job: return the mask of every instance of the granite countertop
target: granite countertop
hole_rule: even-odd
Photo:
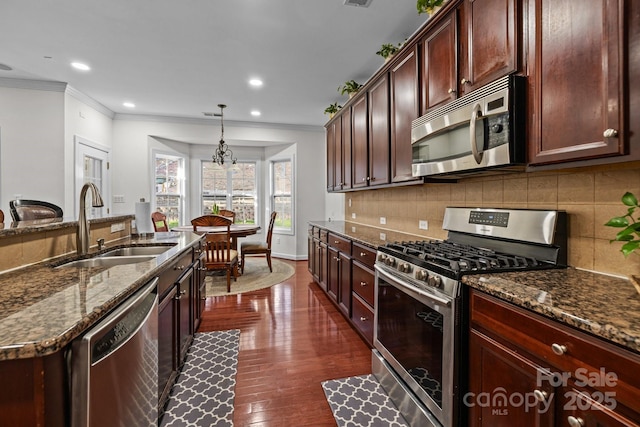
[[[309,224],[325,229],[329,231],[346,237],[354,241],[374,249],[381,245],[392,242],[414,240],[424,240],[426,237],[417,235],[368,226],[346,221],[310,221]]]
[[[573,268],[536,271],[470,275],[466,276],[461,280],[466,285],[552,319],[586,332],[640,354],[640,295],[629,281],[621,278]],[[406,240],[424,240],[425,237],[398,232],[342,221],[311,221],[309,225],[314,225],[374,248],[390,242]],[[380,233],[386,233],[386,240],[380,240]]]
[[[0,360],[38,357],[51,354],[61,349],[150,280],[157,276],[167,263],[172,261],[199,242],[202,237],[190,232],[180,233],[171,232],[167,233],[155,233],[152,238],[139,239],[135,237],[120,240],[103,251],[120,247],[134,245],[144,246],[167,245],[168,251],[151,260],[133,264],[128,264],[111,267],[54,268],[65,260],[77,259],[74,255],[52,261],[48,261],[0,274],[0,281],[3,291],[0,295]]]
[[[471,275],[465,276],[462,281],[469,286],[527,309],[617,344],[637,353],[640,353],[640,295],[629,281],[620,278],[572,268],[537,271]]]
[[[0,223],[0,237],[13,236],[43,231],[50,231],[70,227],[77,227],[78,223],[77,219],[71,218],[46,218],[48,219],[29,220],[25,221]],[[113,214],[99,218],[89,219],[89,224],[97,224],[122,220],[134,219],[136,215],[126,214]]]

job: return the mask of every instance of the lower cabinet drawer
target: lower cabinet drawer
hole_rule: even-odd
[[[357,262],[352,262],[352,283],[353,291],[357,293],[366,303],[373,307],[374,305],[374,298],[375,276],[373,271],[363,266]]]
[[[352,251],[352,255],[353,259],[357,260],[373,270],[376,257],[376,252],[374,249],[366,247],[355,242],[354,241]]]
[[[352,300],[352,322],[361,333],[368,343],[372,345],[373,341],[374,323],[374,313],[354,292]]]

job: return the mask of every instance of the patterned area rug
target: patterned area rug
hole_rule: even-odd
[[[186,427],[233,426],[234,391],[239,347],[240,330],[229,330],[216,332],[196,333],[191,347],[188,352],[185,364],[175,384],[172,389],[165,413],[161,421],[160,427]]]
[[[295,270],[291,265],[283,261],[272,258],[272,264],[273,272],[269,271],[268,265],[265,257],[245,257],[246,263],[243,275],[239,277],[235,283],[231,277],[231,291],[227,294],[226,285],[226,275],[209,274],[206,278],[206,297],[233,295],[269,287],[282,282],[292,276]]]
[[[408,425],[375,377],[371,375],[357,376],[323,382],[322,386],[338,426],[343,427],[371,427],[375,426],[384,427],[408,427]]]

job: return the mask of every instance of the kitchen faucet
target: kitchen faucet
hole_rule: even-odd
[[[101,207],[105,205],[97,187],[92,183],[85,183],[82,188],[80,193],[78,226],[77,235],[77,255],[83,255],[87,253],[89,248],[89,224],[86,215],[86,210],[85,206],[86,202],[86,196],[87,190],[91,189],[92,207]]]

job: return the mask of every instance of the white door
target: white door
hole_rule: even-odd
[[[77,218],[79,214],[79,195],[83,185],[89,182],[95,184],[101,193],[104,203],[104,207],[100,208],[93,208],[89,199],[87,205],[87,218],[94,218],[106,216],[110,212],[109,203],[110,199],[109,178],[109,163],[110,153],[108,148],[87,140],[79,136],[75,136],[75,150],[76,154],[75,167],[75,214]]]

